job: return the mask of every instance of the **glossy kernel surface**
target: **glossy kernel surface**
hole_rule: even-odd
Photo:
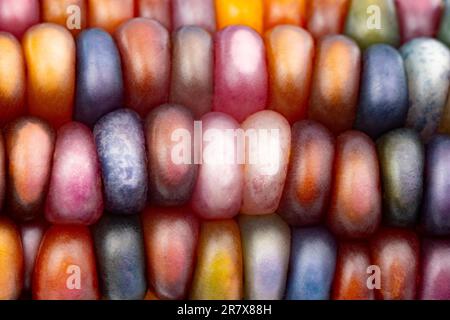
[[[40,17],[40,7],[39,0],[2,0],[0,3],[0,31],[5,31],[11,33],[20,40],[24,33],[32,26],[39,23]]]
[[[370,289],[367,284],[368,276],[367,269],[372,265],[371,260],[369,247],[364,243],[351,243],[344,242],[339,244],[338,254],[335,277],[333,282],[332,297],[333,300],[375,300],[375,295],[374,290]]]
[[[161,23],[167,30],[172,30],[172,0],[136,0],[137,12],[137,16],[145,18],[153,19]]]
[[[147,285],[145,275],[145,260],[143,234],[139,218],[138,216],[113,216],[109,215],[104,217],[93,227],[93,235],[97,260],[99,277],[101,280],[102,294],[103,298],[110,300],[137,300],[141,299],[145,296],[147,289]]]
[[[24,258],[23,256],[21,239],[19,231],[13,222],[4,217],[0,217],[0,300],[15,300],[19,298],[23,286],[24,272]]]
[[[360,78],[361,58],[361,54],[360,50],[354,41],[342,35],[326,36],[319,42],[312,83],[311,96],[309,102],[309,118],[319,122],[327,126],[333,133],[338,134],[352,128],[356,115]]]
[[[34,26],[27,31],[22,42],[26,62],[27,72],[27,81],[28,111],[30,115],[36,116],[48,121],[56,128],[72,120],[73,107],[75,90],[75,67],[76,63],[75,50],[75,43],[73,37],[67,29],[55,24],[45,23]]]
[[[25,63],[21,45],[14,36],[8,33],[0,32],[0,53],[2,57],[0,60],[0,125],[3,125],[17,118],[25,113],[26,109],[26,78]]]
[[[42,0],[41,5],[42,11],[41,15],[44,22],[51,22],[68,28],[71,33],[76,37],[87,25],[87,0]]]
[[[307,25],[307,29],[315,39],[319,39],[325,36],[335,34],[339,34],[343,32],[346,17],[350,1],[348,0],[314,0],[309,2],[309,15]]]
[[[293,25],[302,27],[306,24],[308,4],[308,0],[264,0],[264,26],[266,30],[270,29],[279,25]]]
[[[277,212],[291,225],[296,226],[313,225],[321,222],[324,216],[329,200],[333,175],[333,167],[335,151],[335,140],[331,133],[323,126],[313,121],[306,120],[295,123],[292,129],[292,134],[289,167],[285,186],[279,207]]]
[[[364,49],[374,44],[381,43],[397,46],[400,44],[400,35],[396,9],[394,0],[351,0],[349,10],[347,14],[345,29],[345,34],[351,37]]]
[[[269,110],[265,110],[254,114],[247,118],[241,125],[242,130],[250,135],[250,139],[246,140],[245,147],[244,182],[242,199],[241,214],[258,215],[270,214],[275,212],[278,207],[285,183],[289,159],[291,140],[291,129],[287,120],[278,113]]]
[[[103,212],[103,203],[101,173],[94,140],[92,133],[86,126],[76,122],[72,122],[58,129],[55,146],[55,151],[53,157],[53,167],[50,179],[49,190],[47,196],[45,208],[45,216],[48,221],[55,224],[73,224],[90,225],[94,223],[99,219]]]
[[[188,294],[195,266],[196,250],[200,225],[198,220],[189,208],[181,207],[162,208],[160,207],[152,207],[145,210],[142,216],[147,262],[147,273],[149,283],[159,298],[169,300],[186,299]]]
[[[120,24],[134,17],[134,0],[88,0],[88,26],[91,28],[101,28],[110,33],[114,33],[117,28]]]
[[[242,299],[243,291],[243,272],[242,253],[240,233],[237,223],[233,220],[216,221],[205,222],[201,223],[199,242],[197,249],[197,262],[190,294],[190,298],[194,300],[237,300]]]
[[[8,207],[12,215],[17,219],[24,221],[32,220],[41,215],[49,183],[52,166],[55,138],[55,132],[47,123],[37,118],[31,117],[20,118],[8,125],[5,131],[6,151],[8,159],[7,175],[8,179]]]
[[[415,131],[408,129],[397,129],[381,137],[377,142],[377,146],[382,184],[383,196],[383,222],[391,226],[402,227],[412,227],[417,223],[422,204],[424,181],[425,153],[425,149],[420,137]]]
[[[137,18],[128,21],[119,28],[115,34],[115,38],[121,57],[123,72],[123,80],[125,91],[125,106],[135,110],[144,118],[150,110],[168,101],[170,81],[170,66],[171,62],[170,41],[170,36],[168,32],[165,28],[155,21],[142,18]]]
[[[355,128],[364,132],[373,138],[377,138],[382,134],[395,129],[403,127],[406,121],[409,105],[409,101],[408,82],[402,57],[398,51],[392,47],[384,44],[378,44],[369,47],[364,53],[363,58],[359,100]]]
[[[231,25],[244,25],[252,28],[261,34],[263,30],[263,11],[264,9],[263,0],[215,0],[217,23],[217,27],[219,30]]]
[[[185,106],[193,112],[196,119],[200,119],[204,115],[212,109],[213,92],[214,86],[213,82],[214,74],[214,46],[213,37],[205,30],[199,27],[189,26],[180,28],[172,37],[172,62],[171,75],[170,102]]]
[[[32,289],[33,299],[38,300],[96,300],[100,298],[98,279],[93,241],[90,230],[86,227],[82,226],[52,226],[46,232],[43,238],[36,260],[33,276]]]
[[[82,32],[77,38],[77,77],[76,100],[74,116],[74,120],[81,122],[92,128],[100,118],[108,113],[117,109],[123,107],[124,90],[123,75],[119,51],[112,37],[107,33],[100,29],[89,29]]]
[[[435,36],[438,29],[443,7],[443,2],[440,0],[417,0],[413,1],[405,0],[395,0],[398,12],[398,16],[403,43],[415,38],[422,37],[431,37]]]
[[[243,165],[238,160],[238,154],[244,154],[243,150],[239,148],[238,142],[234,135],[227,134],[231,129],[233,133],[240,128],[239,124],[232,118],[224,113],[214,112],[205,115],[202,119],[203,137],[202,152],[202,163],[199,168],[198,175],[191,201],[191,205],[195,213],[205,219],[229,219],[234,217],[238,214],[242,204],[244,177]],[[221,173],[220,179],[217,179],[217,172]]]
[[[216,16],[215,5],[214,0],[173,0],[172,7],[173,25],[175,30],[185,26],[197,26],[202,28],[206,30],[211,33],[216,32]]]
[[[422,207],[422,222],[425,232],[430,235],[443,236],[450,235],[450,200],[447,195],[450,189],[450,179],[448,178],[450,174],[450,138],[446,135],[436,135],[430,141],[427,146],[426,153],[425,174],[424,195]]]
[[[333,237],[325,228],[318,227],[312,228],[294,228],[292,232],[292,242],[290,264],[290,268],[286,296],[287,300],[330,300],[331,288],[336,266],[337,246]]]
[[[239,224],[241,232],[245,283],[244,298],[247,300],[280,300],[284,297],[289,261],[291,232],[288,226],[278,215],[257,216],[239,216]]]
[[[329,224],[332,230],[339,236],[353,238],[367,238],[375,232],[381,221],[381,213],[382,209],[381,200],[381,191],[379,171],[379,165],[376,152],[376,147],[369,137],[362,133],[354,131],[350,131],[343,134],[338,137],[336,143],[336,151],[334,171],[335,173],[328,219]]]
[[[381,268],[381,286],[380,290],[375,290],[376,298],[382,300],[414,300],[416,296],[419,275],[420,243],[418,237],[414,232],[406,230],[386,229],[377,234],[371,244],[371,249],[372,263]]]
[[[105,209],[111,213],[122,214],[136,214],[140,212],[144,209],[147,199],[148,181],[146,148],[143,124],[141,119],[137,113],[127,109],[120,109],[109,114],[102,118],[95,126],[93,132],[102,173],[103,190],[105,198]]]
[[[291,123],[305,118],[307,114],[308,101],[311,85],[311,81],[313,69],[313,61],[315,52],[313,39],[308,32],[300,28],[292,26],[279,26],[266,32],[265,37],[268,64],[269,84],[268,108],[282,114]]]
[[[213,111],[224,112],[234,117],[238,122],[242,122],[250,115],[266,108],[268,88],[268,79],[265,48],[263,41],[259,34],[250,28],[243,26],[232,26],[216,33],[215,38],[215,57],[214,88]]]
[[[407,127],[412,128],[421,133],[422,138],[427,142],[438,129],[441,123],[441,129],[448,128],[448,123],[450,123],[450,111],[444,108],[449,90],[450,80],[450,51],[445,45],[434,39],[430,38],[419,38],[406,43],[400,50],[403,58],[408,81],[409,98],[410,104],[406,124]]]
[[[195,162],[194,149],[194,118],[192,113],[187,109],[181,106],[172,104],[167,104],[159,107],[150,112],[145,121],[145,135],[148,154],[148,175],[149,197],[152,204],[163,206],[178,206],[186,204],[190,199],[197,179],[198,167]]]
[[[425,300],[450,300],[450,287],[449,283],[450,275],[450,243],[448,240],[426,239],[422,242],[421,265],[421,279],[420,288],[418,294],[418,299]]]

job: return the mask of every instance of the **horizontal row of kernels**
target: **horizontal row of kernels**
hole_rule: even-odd
[[[163,105],[153,110],[147,117],[144,126],[138,114],[130,110],[121,109],[104,116],[94,125],[93,133],[81,123],[72,122],[61,127],[56,134],[50,126],[36,118],[21,118],[5,127],[5,147],[1,147],[3,173],[0,178],[2,200],[6,191],[6,208],[11,215],[20,221],[28,221],[38,218],[43,210],[48,221],[57,224],[94,224],[105,211],[117,214],[133,214],[142,211],[148,200],[154,205],[167,206],[191,205],[195,213],[205,219],[229,219],[240,213],[251,215],[262,215],[278,212],[290,225],[299,226],[318,224],[327,216],[330,227],[337,235],[348,238],[365,238],[373,234],[379,227],[383,210],[388,226],[413,227],[420,222],[427,235],[449,235],[450,223],[447,198],[448,188],[446,180],[450,173],[447,163],[450,152],[450,137],[445,135],[435,135],[425,148],[418,134],[408,129],[399,129],[386,134],[375,144],[367,135],[357,131],[348,131],[335,138],[325,127],[312,121],[300,121],[291,128],[284,118],[276,112],[265,110],[252,115],[241,125],[228,115],[216,112],[207,114],[201,118],[202,131],[197,133],[193,115],[186,108],[176,105]],[[255,141],[245,134],[253,130],[257,133]],[[197,162],[194,154],[202,149]],[[259,135],[259,130],[266,130],[267,134]],[[188,136],[173,134],[181,131]],[[384,211],[382,207],[382,192],[384,196]],[[233,135],[226,134],[232,129]]]
[[[200,221],[185,208],[148,208],[140,217],[106,216],[91,229],[81,226],[46,226],[41,224],[23,225],[20,230],[6,218],[0,218],[2,258],[0,264],[1,299],[13,299],[31,294],[34,299],[92,300],[97,299],[227,299],[270,300],[286,298],[292,300],[352,300],[356,299],[373,300],[450,299],[450,289],[447,284],[450,274],[449,240],[420,238],[412,231],[397,229],[382,229],[367,242],[337,241],[324,227],[291,228],[277,215],[257,216],[240,216],[238,220]]]
[[[413,2],[406,0],[245,0],[89,0],[43,0],[40,6],[39,0],[2,0],[0,8],[0,31],[10,31],[20,38],[26,29],[40,22],[52,22],[67,26],[77,23],[72,32],[76,35],[85,27],[99,27],[113,33],[121,23],[136,16],[155,19],[170,30],[176,30],[180,27],[190,25],[200,26],[211,32],[232,25],[240,24],[249,26],[261,33],[278,25],[289,24],[307,28],[316,39],[325,35],[345,33],[353,38],[364,48],[374,43],[385,43],[397,45],[417,37],[433,37],[437,35],[443,42],[450,43],[450,34],[447,27],[449,22],[449,0],[418,0]],[[77,11],[72,7],[77,6]],[[72,17],[75,13],[79,16]]]
[[[167,30],[154,21],[138,18],[125,23],[118,31],[114,39],[99,29],[86,30],[77,38],[77,45],[64,28],[50,24],[38,25],[29,30],[23,40],[23,54],[20,46],[9,34],[0,34],[0,50],[4,53],[0,70],[0,120],[3,124],[25,113],[43,118],[57,127],[74,119],[91,126],[103,115],[123,106],[133,108],[143,117],[153,108],[168,101],[184,105],[191,109],[198,118],[210,110],[225,112],[241,122],[255,112],[268,108],[280,112],[291,124],[306,117],[320,122],[337,134],[355,127],[375,138],[388,131],[405,125],[418,130],[426,141],[437,131],[446,134],[449,130],[449,106],[446,102],[449,90],[450,52],[442,43],[430,38],[415,39],[403,46],[400,51],[385,45],[373,45],[362,55],[357,45],[349,38],[339,35],[326,37],[319,42],[316,49],[310,35],[303,29],[291,26],[280,26],[266,33],[265,42],[254,30],[240,26],[229,27],[216,34],[214,39],[205,31],[196,27],[181,28],[174,36],[172,42]]]

